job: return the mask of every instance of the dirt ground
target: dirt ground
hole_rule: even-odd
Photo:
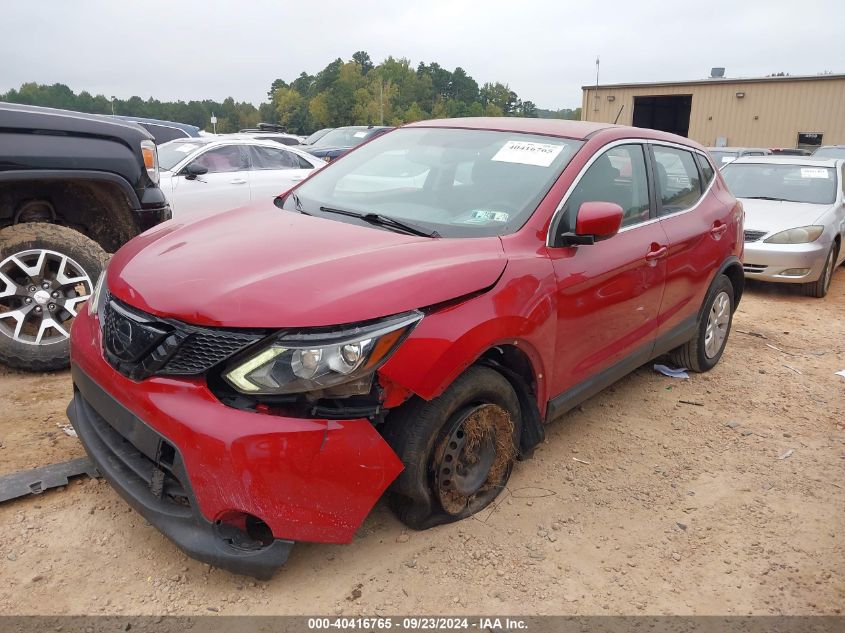
[[[835,614],[845,605],[845,380],[834,373],[845,367],[845,269],[839,269],[826,300],[808,299],[789,289],[755,284],[745,293],[722,364],[708,374],[673,380],[645,366],[548,428],[548,438],[531,460],[519,464],[497,506],[476,518],[422,532],[407,532],[382,503],[377,505],[351,545],[339,546],[299,544],[273,581],[256,583],[189,559],[135,513],[105,483],[87,480],[0,506],[0,614],[444,614]],[[0,369],[0,474],[84,455],[78,441],[62,432],[70,389],[68,373],[27,375]]]

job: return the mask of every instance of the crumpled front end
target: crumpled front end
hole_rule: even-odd
[[[134,508],[189,555],[235,572],[267,579],[285,561],[293,541],[348,543],[376,501],[404,467],[368,419],[331,420],[287,417],[233,408],[222,403],[209,389],[205,380],[154,376],[135,382],[114,369],[104,358],[99,320],[84,309],[73,323],[71,355],[75,397],[67,412],[86,450],[112,485]]]

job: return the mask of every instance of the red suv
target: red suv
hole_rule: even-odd
[[[348,542],[383,491],[403,523],[418,529],[468,517],[488,505],[505,485],[514,464],[544,438],[544,424],[651,359],[668,352],[676,363],[696,371],[710,370],[720,359],[743,287],[743,212],[702,147],[684,138],[645,129],[555,120],[487,118],[419,122],[390,132],[363,145],[268,204],[234,210],[189,223],[174,220],[137,237],[114,256],[92,299],[72,325],[72,371],[75,393],[67,412],[88,452],[110,483],[149,521],[193,557],[233,571],[267,579],[286,559],[294,541]]]

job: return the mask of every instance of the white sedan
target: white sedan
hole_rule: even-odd
[[[196,213],[208,214],[240,207],[259,200],[271,200],[328,163],[303,151],[290,147],[283,147],[274,142],[240,138],[211,137],[173,140],[158,147],[161,178],[160,186],[168,199],[175,218]]]

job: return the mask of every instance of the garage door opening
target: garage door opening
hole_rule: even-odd
[[[634,97],[633,125],[637,127],[649,128],[673,133],[684,137],[688,136],[691,107],[692,95],[672,95],[670,96],[652,96]]]

